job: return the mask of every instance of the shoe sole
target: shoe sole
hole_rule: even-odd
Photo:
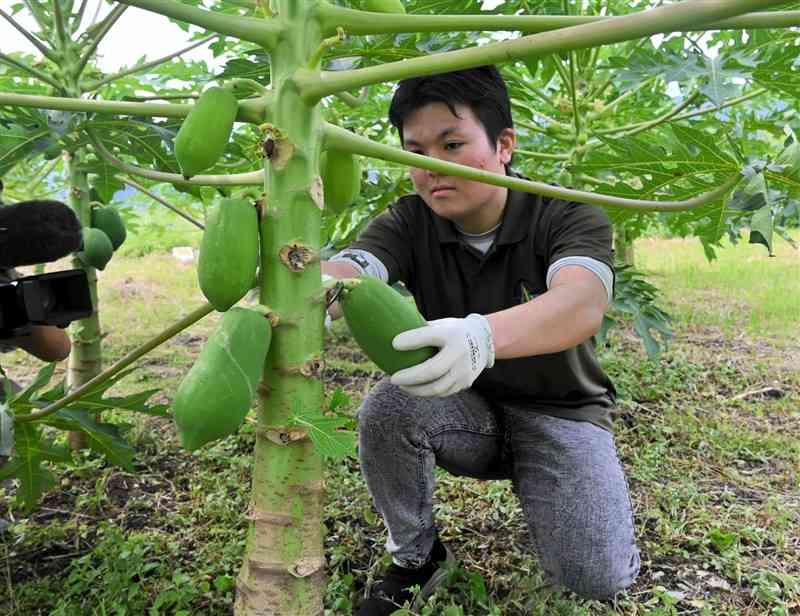
[[[424,585],[415,598],[411,608],[415,610],[423,606],[429,597],[434,594],[438,587],[442,585],[447,575],[447,569],[456,564],[456,559],[449,547],[445,545],[446,553],[446,559],[442,561],[440,566],[434,573],[428,582]]]

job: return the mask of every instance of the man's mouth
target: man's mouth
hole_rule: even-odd
[[[449,191],[453,191],[454,189],[453,187],[447,186],[439,186],[432,188],[430,192],[431,194],[432,195],[438,195],[443,194]]]

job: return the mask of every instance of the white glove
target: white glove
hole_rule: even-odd
[[[323,272],[321,276],[323,285],[327,290],[336,279],[334,277],[324,273]],[[330,313],[326,309],[324,320],[324,326],[326,331],[330,332],[332,324],[333,319]]]
[[[396,372],[390,381],[412,395],[429,397],[434,396],[444,397],[469,388],[485,368],[491,368],[494,364],[494,348],[491,328],[487,319],[480,314],[471,314],[464,318],[446,318],[429,322],[427,326],[403,332],[394,338],[393,347],[397,350],[411,350],[429,346],[437,346],[441,348],[435,356],[416,366]]]

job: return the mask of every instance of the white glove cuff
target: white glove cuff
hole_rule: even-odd
[[[483,339],[486,342],[485,349],[487,355],[485,368],[492,368],[495,362],[495,353],[492,330],[488,320],[485,316],[475,313],[471,313],[465,318],[476,324],[481,332],[484,334]]]

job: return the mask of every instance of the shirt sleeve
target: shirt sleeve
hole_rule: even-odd
[[[605,211],[595,206],[573,203],[565,203],[553,211],[548,231],[547,243],[549,248],[548,253],[548,268],[564,257],[587,257],[603,263],[613,271],[613,239],[611,223]],[[546,207],[553,207],[553,203]]]
[[[613,293],[614,275],[612,269],[604,263],[589,257],[573,256],[571,257],[563,257],[551,265],[548,269],[546,277],[546,283],[548,288],[550,288],[552,279],[561,268],[568,266],[575,266],[582,267],[593,273],[600,279],[606,291],[609,304],[613,301]]]
[[[0,268],[0,284],[6,284],[21,277],[21,275],[15,270],[11,268]],[[12,344],[7,341],[0,339],[0,353],[4,353],[11,352],[17,349],[17,345]]]
[[[385,270],[385,279],[382,271],[380,277],[390,284],[400,281],[409,284],[412,273],[412,263],[413,235],[411,231],[410,217],[410,208],[414,206],[401,200],[387,209],[371,221],[362,232],[354,243],[348,248],[352,252],[363,251],[375,257]]]

